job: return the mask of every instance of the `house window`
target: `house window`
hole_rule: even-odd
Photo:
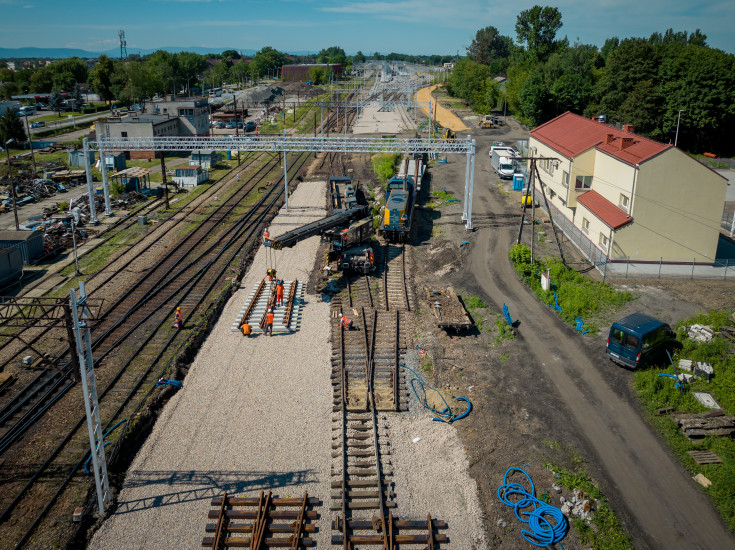
[[[567,171],[563,171],[562,182],[564,186],[568,188],[569,184],[569,174]]]
[[[121,132],[121,137],[123,138],[127,138],[128,136],[127,132]]]
[[[575,190],[585,190],[585,191],[590,189],[592,184],[592,176],[581,176],[577,175],[575,179]]]
[[[590,225],[589,221],[587,218],[583,218],[582,221],[582,230],[587,233],[589,233],[589,229]]]
[[[601,247],[605,250],[607,250],[609,240],[608,236],[601,232],[600,234],[599,243]]]
[[[552,190],[551,189],[549,190],[550,194],[550,199],[553,200],[556,195],[556,193]]]
[[[620,195],[620,200],[619,205],[621,209],[627,212],[629,211],[629,207],[630,199],[629,197],[623,194]]]

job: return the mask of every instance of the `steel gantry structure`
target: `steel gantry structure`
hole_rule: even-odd
[[[151,151],[155,152],[217,150],[275,152],[286,154],[290,152],[363,153],[446,154],[464,154],[466,158],[465,183],[462,219],[467,230],[472,230],[472,205],[476,143],[469,135],[464,139],[449,140],[425,138],[342,137],[280,136],[274,135],[262,136],[245,135],[241,136],[213,136],[124,138],[102,137],[94,141],[84,139],[84,145],[88,192],[93,197],[93,187],[88,151],[98,150],[100,159],[104,159],[105,151]],[[106,163],[101,160],[102,181],[107,215],[112,215],[109,197]],[[287,165],[284,161],[285,205],[288,209],[288,182]],[[90,217],[92,223],[98,223],[94,202],[90,199]]]

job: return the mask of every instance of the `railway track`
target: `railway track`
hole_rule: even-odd
[[[408,290],[406,274],[406,249],[405,244],[395,244],[385,243],[381,252],[382,256],[383,274],[383,306],[386,311],[391,311],[396,309],[410,311],[413,309],[412,298]]]
[[[173,267],[178,267],[187,252],[191,252],[196,244],[203,242],[203,237],[230,215],[240,202],[255,189],[268,172],[264,167],[255,172],[253,178],[225,199],[221,207],[213,211],[195,231],[186,236],[183,242],[163,256],[152,270],[148,271],[140,282],[134,285],[102,313],[98,320],[105,321],[95,331],[96,338],[92,348],[96,350],[107,341],[106,347],[101,350],[96,360],[100,360],[122,342],[120,334],[131,334],[146,313],[158,309],[166,293],[159,292],[175,282],[175,275],[171,274]],[[68,359],[68,347],[51,361],[53,367],[44,370],[18,392],[8,397],[0,411],[0,455],[6,450],[75,384],[72,364]],[[125,269],[137,258],[131,257],[114,271],[99,270],[88,280],[95,281],[97,289],[103,288],[115,279],[116,274]],[[159,239],[164,238],[169,232],[181,229],[181,223],[186,223],[196,214],[193,209],[177,224],[171,224],[162,230]],[[21,333],[31,332],[36,340],[48,339],[51,328],[27,329]],[[209,246],[210,256],[214,246]],[[88,295],[95,296],[94,290]],[[112,338],[117,333],[118,339]]]
[[[106,431],[123,418],[132,419],[156,387],[154,383],[171,365],[177,353],[187,341],[185,331],[173,331],[169,326],[175,304],[182,302],[189,313],[185,322],[203,314],[220,293],[217,286],[231,270],[234,260],[242,257],[259,241],[263,225],[272,214],[281,198],[282,189],[274,185],[227,233],[227,237],[217,236],[218,246],[211,249],[210,256],[202,256],[202,251],[192,246],[192,252],[202,263],[189,259],[193,272],[184,267],[179,270],[166,270],[160,287],[173,286],[168,300],[158,303],[156,310],[136,325],[137,335],[115,349],[115,361],[103,361],[98,368],[98,386],[101,415]],[[24,467],[21,459],[14,462],[12,482],[4,484],[6,490],[0,498],[3,538],[21,547],[34,534],[47,516],[62,526],[68,522],[70,502],[87,494],[89,478],[77,475],[88,455],[88,437],[83,425],[87,421],[82,413],[74,423],[75,416],[61,420],[69,430],[52,444],[57,447],[47,445],[34,449],[44,458]],[[123,424],[122,431],[109,452],[108,466],[112,468],[123,450],[130,422]],[[132,302],[123,302],[120,311],[128,311],[123,317],[128,317],[144,307],[134,308]],[[294,164],[295,171],[306,161],[307,155]],[[135,300],[149,302],[150,296]],[[46,417],[47,424],[56,425]]]

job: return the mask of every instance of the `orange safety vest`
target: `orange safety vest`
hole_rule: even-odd
[[[351,322],[346,316],[342,316],[341,319],[342,326],[346,328],[349,327],[349,326]]]
[[[276,294],[277,298],[281,298],[283,297],[284,289],[283,285],[277,285],[276,288]]]
[[[182,322],[183,318],[181,312],[177,310],[175,316],[175,321],[178,322]]]
[[[247,324],[247,323],[243,325],[242,328],[243,335],[248,336],[251,334],[251,328],[250,324]]]
[[[272,312],[268,312],[266,318],[266,323],[269,325],[273,325],[274,315]]]
[[[270,238],[270,235],[268,229],[265,229],[263,235],[264,240],[266,240]]]

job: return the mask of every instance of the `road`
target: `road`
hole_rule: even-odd
[[[519,320],[519,341],[529,353],[529,367],[543,370],[567,406],[556,414],[569,414],[567,419],[582,433],[602,470],[606,472],[611,485],[619,494],[616,500],[624,503],[649,547],[665,549],[709,550],[735,548],[735,541],[717,512],[683,467],[672,457],[668,449],[642,418],[635,406],[616,393],[603,376],[599,359],[590,353],[548,307],[540,303],[519,280],[508,258],[508,253],[517,238],[517,227],[496,227],[475,232],[467,267],[477,284],[499,309],[502,303],[510,304],[513,318]],[[479,184],[475,186],[474,212],[493,215],[509,214],[495,187]],[[488,155],[490,136],[479,134],[475,183],[486,180],[491,169]],[[461,196],[463,182],[452,182],[456,196]]]
[[[74,120],[67,118],[70,113],[65,113],[58,120],[47,122],[45,127],[35,128],[30,127],[34,119],[49,115],[52,112],[42,111],[37,116],[28,116],[28,128],[31,134],[33,135],[37,133],[53,129],[72,127],[76,124],[95,120],[99,118],[109,116],[109,111],[102,111],[97,113],[85,115],[75,115]],[[49,138],[53,140],[58,138]]]

